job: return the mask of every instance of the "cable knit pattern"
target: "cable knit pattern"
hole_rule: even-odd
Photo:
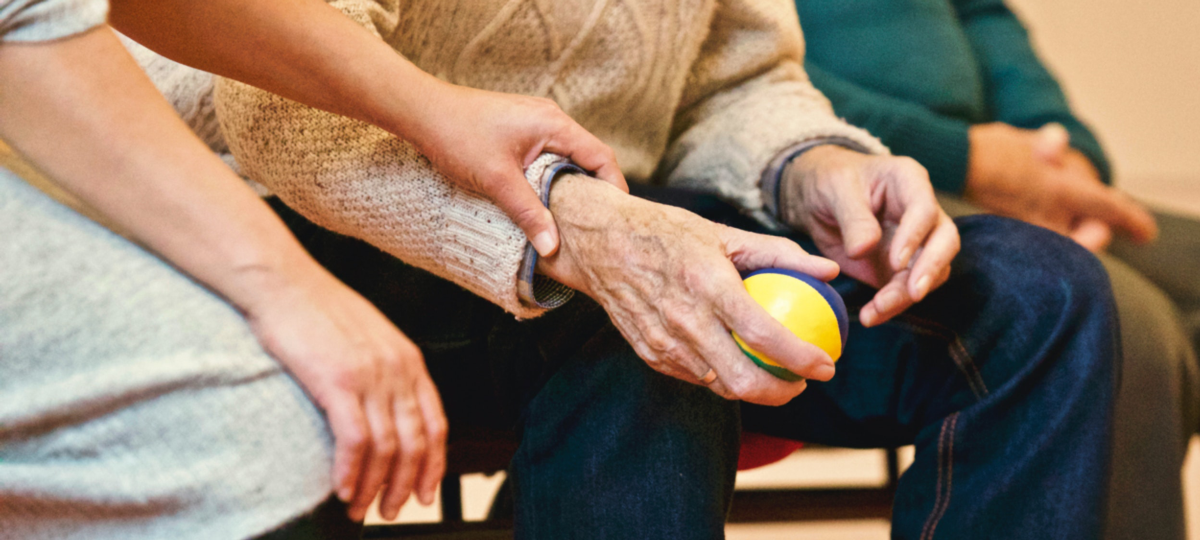
[[[717,193],[765,219],[758,182],[775,155],[805,140],[844,136],[879,154],[887,151],[877,140],[837,119],[826,99],[812,87],[802,69],[803,45],[793,4],[784,0],[414,0],[336,0],[330,3],[430,73],[459,85],[552,98],[579,123],[613,147],[628,179],[643,182],[658,181]],[[322,226],[363,239],[412,264],[452,280],[524,318],[543,311],[519,303],[516,275],[525,238],[491,203],[448,184],[412,146],[373,126],[309,108],[239,83],[218,78],[215,104],[226,137],[245,174],[267,186],[295,209]]]

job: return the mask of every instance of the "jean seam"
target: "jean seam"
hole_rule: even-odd
[[[939,437],[938,454],[938,472],[934,507],[927,519],[921,535],[921,540],[933,540],[938,524],[947,511],[950,502],[953,483],[953,452],[955,435],[959,413],[956,412],[944,419]]]
[[[966,378],[968,385],[977,399],[981,400],[990,393],[972,356],[966,348],[960,336],[952,330],[935,322],[909,314],[901,314],[899,320],[893,320],[892,324],[902,325],[916,333],[943,339],[947,342],[949,355]]]

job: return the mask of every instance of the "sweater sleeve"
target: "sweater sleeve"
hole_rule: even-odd
[[[925,166],[936,189],[961,195],[965,185],[969,151],[968,122],[942,115],[918,104],[890,96],[862,86],[817,66],[811,60],[806,62],[805,68],[815,86],[829,98],[836,113],[855,125],[864,128],[876,136],[896,154],[912,157]]]
[[[1111,168],[1101,145],[1089,128],[1072,113],[1061,87],[1040,60],[1033,49],[1026,29],[1002,0],[954,0],[956,11],[986,80],[987,96],[993,119],[1023,128],[1036,129],[1048,123],[1055,122],[1062,124],[1071,135],[1071,145],[1090,159],[1100,173],[1104,182],[1111,183]]]
[[[63,38],[89,30],[106,22],[108,11],[108,0],[0,0],[0,42],[27,42],[48,41]]]
[[[263,184],[289,206],[322,227],[366,241],[399,259],[449,280],[523,318],[534,317],[546,310],[540,306],[523,303],[518,296],[518,277],[527,242],[523,233],[500,209],[482,197],[458,188],[446,180],[412,145],[373,125],[311,108],[264,91],[220,77],[215,84],[216,110],[226,141],[245,175]],[[387,31],[388,16],[377,3],[367,0],[344,0],[331,3],[378,36]],[[545,155],[527,170],[527,178],[539,193],[544,189],[541,172],[555,162],[555,156]]]
[[[764,207],[760,184],[775,157],[799,144],[816,139],[841,139],[853,141],[873,153],[887,153],[887,149],[866,131],[849,125],[836,117],[828,100],[813,87],[803,69],[803,43],[795,7],[789,0],[732,0],[719,3],[709,33],[692,68],[672,130],[672,137],[658,174],[669,184],[717,194],[763,222],[774,224]]]

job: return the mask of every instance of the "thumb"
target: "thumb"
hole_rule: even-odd
[[[1069,237],[1085,248],[1094,253],[1100,253],[1111,243],[1113,236],[1111,228],[1104,222],[1100,220],[1091,218],[1086,218],[1074,226],[1069,233]]]
[[[527,182],[523,176],[518,176],[509,181],[500,183],[503,187],[490,195],[492,200],[525,234],[539,255],[545,258],[553,255],[559,247],[559,236],[553,216]]]
[[[1035,132],[1033,144],[1033,153],[1036,159],[1055,165],[1060,165],[1069,148],[1070,135],[1064,126],[1058,123],[1048,123]]]

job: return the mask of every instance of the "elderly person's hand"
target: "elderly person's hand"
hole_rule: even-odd
[[[1048,228],[1073,239],[1093,252],[1104,250],[1115,230],[1137,242],[1148,242],[1156,236],[1157,229],[1152,215],[1125,194],[1102,183],[1096,170],[1084,155],[1069,147],[1069,133],[1059,124],[1050,124],[1038,130],[1021,129],[1002,123],[975,125],[969,131],[970,146],[969,169],[964,195],[967,200],[986,210]]]
[[[785,170],[780,189],[780,218],[786,223],[809,234],[824,254],[838,263],[846,274],[880,289],[860,313],[860,321],[866,326],[873,326],[888,320],[922,299],[949,278],[950,264],[960,247],[957,228],[938,204],[924,168],[909,158],[869,155],[833,145],[824,145],[809,150],[793,160]]]
[[[776,406],[787,402],[804,390],[805,381],[785,382],[760,369],[741,352],[729,333],[735,330],[744,341],[802,377],[828,381],[834,374],[833,362],[825,352],[790,333],[751,298],[744,287],[738,271],[772,267],[790,268],[828,281],[839,272],[834,262],[805,253],[797,244],[783,238],[748,233],[710,222],[689,212],[632,197],[606,183],[572,174],[554,184],[550,204],[563,236],[559,254],[539,260],[539,268],[549,276],[596,299],[641,358],[658,371],[692,383],[705,384],[720,396]]]

